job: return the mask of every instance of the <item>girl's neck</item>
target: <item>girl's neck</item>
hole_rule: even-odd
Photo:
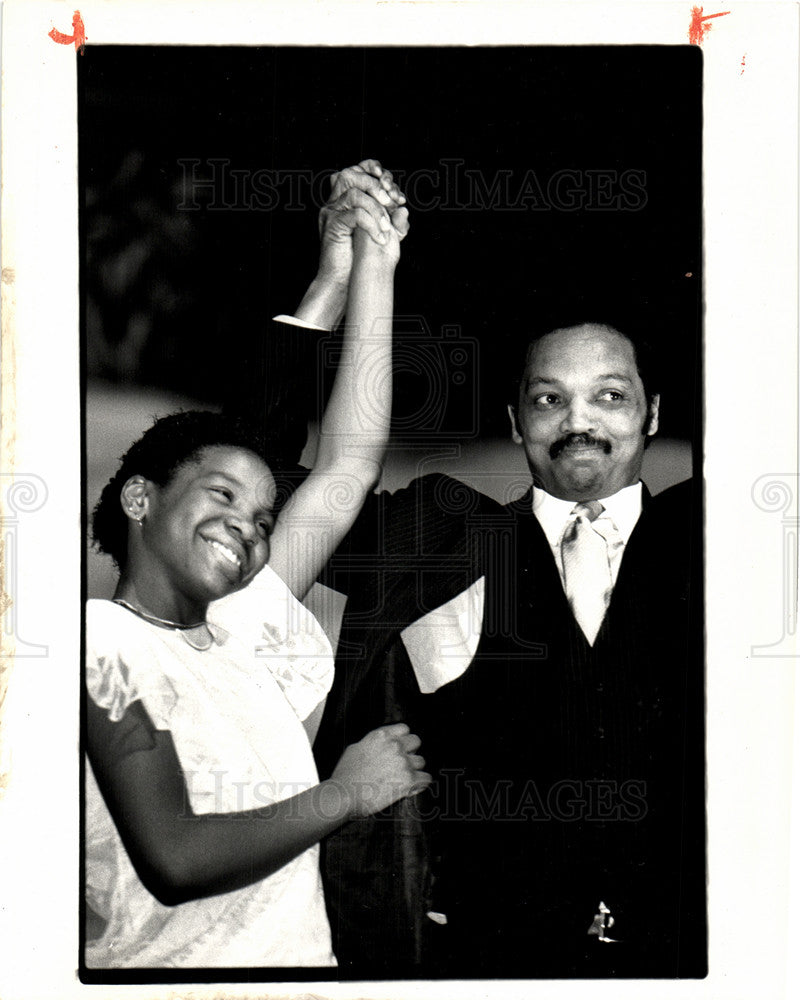
[[[137,586],[135,582],[123,573],[114,594],[114,600],[123,601],[133,609],[156,620],[176,626],[191,626],[205,621],[207,610],[207,604],[188,600],[181,595],[173,593],[159,594],[155,588]]]

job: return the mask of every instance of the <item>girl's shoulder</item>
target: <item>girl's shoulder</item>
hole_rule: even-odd
[[[94,598],[87,600],[85,607],[87,634],[90,628],[94,630],[99,629],[113,629],[122,624],[125,616],[131,616],[125,608],[111,600]]]
[[[168,729],[170,716],[177,700],[175,689],[164,666],[165,652],[152,627],[121,606],[107,600],[91,599],[86,604],[86,637],[85,678],[89,695],[98,706],[105,709],[112,721],[120,721],[130,703],[146,698],[156,728]]]
[[[85,612],[87,660],[106,658],[116,653],[142,648],[147,642],[147,625],[125,608],[111,600],[91,599],[86,602]]]

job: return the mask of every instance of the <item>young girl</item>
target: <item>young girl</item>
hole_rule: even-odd
[[[324,697],[331,682],[332,659],[327,637],[300,601],[349,527],[373,484],[388,433],[393,273],[408,224],[401,194],[377,161],[367,161],[336,176],[332,198],[321,217],[323,246],[319,273],[295,316],[301,324],[322,326],[336,322],[349,288],[347,324],[339,370],[323,420],[315,468],[274,518],[276,486],[269,465],[269,445],[240,422],[209,413],[180,413],[159,421],[130,448],[102,496],[94,517],[94,540],[121,568],[114,601],[90,601],[87,608],[87,747],[92,767],[86,789],[87,968],[324,966],[334,964],[318,869],[317,842],[348,819],[378,811],[429,783],[417,740],[404,725],[385,726],[345,749],[331,779],[319,784],[303,722]]]

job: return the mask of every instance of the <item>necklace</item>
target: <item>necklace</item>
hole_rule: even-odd
[[[114,598],[113,602],[125,608],[137,616],[154,625],[177,632],[192,647],[201,651],[209,649],[213,642],[213,635],[205,620],[188,625],[171,621],[145,612],[121,598]]]

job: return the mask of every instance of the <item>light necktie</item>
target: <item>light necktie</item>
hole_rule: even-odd
[[[590,645],[593,645],[609,603],[613,584],[609,561],[608,545],[604,536],[594,529],[593,524],[605,508],[598,500],[576,504],[571,513],[575,518],[566,526],[561,543],[561,551],[565,582],[566,595],[575,617]]]

